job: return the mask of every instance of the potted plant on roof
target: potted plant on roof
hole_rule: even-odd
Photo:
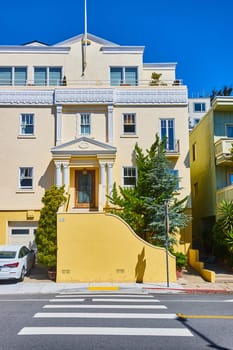
[[[159,85],[159,80],[162,74],[154,72],[153,72],[151,76],[151,78],[150,85],[152,86]]]
[[[57,212],[60,206],[65,203],[66,197],[64,191],[64,186],[60,187],[52,186],[50,189],[46,190],[44,195],[42,199],[44,206],[41,210],[40,217],[37,230],[36,231],[36,237],[35,237],[38,253],[38,262],[48,268],[48,277],[53,280],[56,280],[57,253]]]

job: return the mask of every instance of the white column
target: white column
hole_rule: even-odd
[[[108,129],[107,127],[108,131],[108,141],[111,145],[113,142],[113,105],[108,105],[108,119],[107,123]]]
[[[63,162],[63,178],[64,184],[66,189],[68,189],[69,185],[69,163],[67,162]]]
[[[108,161],[107,165],[108,169],[108,195],[111,195],[112,190],[113,186],[113,163],[109,163]]]
[[[62,179],[61,166],[61,162],[55,162],[56,171],[55,178],[55,184],[57,187],[61,187],[62,185]]]
[[[101,210],[102,210],[106,203],[106,163],[104,162],[100,162],[100,185],[101,193],[98,195],[100,195],[100,199],[101,201],[100,206]]]
[[[61,144],[62,136],[62,106],[56,106],[56,143],[55,141],[56,146]]]

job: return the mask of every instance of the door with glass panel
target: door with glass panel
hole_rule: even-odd
[[[91,208],[95,207],[95,171],[93,170],[89,170],[83,169],[85,170],[76,171],[75,178],[76,176],[76,191],[75,206],[81,208]]]

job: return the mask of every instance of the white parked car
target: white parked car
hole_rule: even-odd
[[[23,281],[25,275],[28,273],[35,263],[35,253],[33,250],[29,250],[26,246],[22,245],[0,245],[0,280],[4,280],[15,279]]]

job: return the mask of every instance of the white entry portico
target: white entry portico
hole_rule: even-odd
[[[113,185],[113,169],[116,153],[116,148],[108,144],[97,141],[87,137],[82,137],[54,147],[51,150],[55,167],[55,184],[59,187],[64,185],[69,197],[68,209],[77,208],[75,209],[84,208],[101,211],[107,205],[106,195],[111,193]]]

